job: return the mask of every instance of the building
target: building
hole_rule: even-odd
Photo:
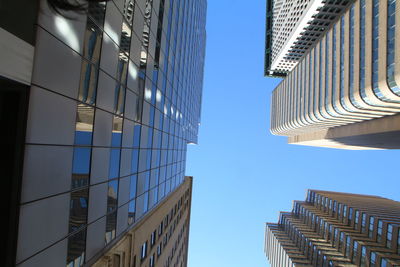
[[[326,1],[322,0],[302,0],[298,1],[284,0],[267,0],[266,31],[265,62],[265,75],[283,77],[295,67],[299,61],[306,53],[323,35],[354,0],[330,0]]]
[[[390,0],[374,1],[358,0],[352,3],[327,31],[304,55],[273,92],[271,108],[271,130],[272,134],[287,136],[289,143],[294,144],[351,149],[387,149],[400,148],[400,141],[399,137],[400,125],[399,107],[400,95],[398,87],[400,71],[398,67],[400,57],[395,48],[400,36],[400,28],[396,27],[400,14],[397,10],[396,1]]]
[[[314,190],[308,190],[306,201],[294,201],[292,212],[281,212],[278,223],[267,223],[265,235],[265,252],[272,267],[315,266],[352,266],[389,267],[400,266],[400,203],[392,200],[374,196],[342,193]]]
[[[176,197],[185,180],[186,147],[188,143],[196,143],[200,120],[205,44],[206,0],[112,0],[104,2],[90,1],[84,13],[50,9],[47,1],[22,1],[4,0],[0,6],[0,92],[2,132],[5,190],[8,223],[2,243],[2,266],[79,266],[92,264],[102,258],[104,254],[133,231],[147,233],[141,221],[154,221],[149,214],[158,214],[159,206]]]
[[[189,237],[190,215],[192,184],[192,177],[186,177],[184,182],[172,193],[165,198],[157,207],[152,210],[137,224],[131,229],[109,250],[99,259],[92,264],[88,263],[94,267],[115,266],[146,266],[150,267],[161,266],[187,266],[188,244]]]

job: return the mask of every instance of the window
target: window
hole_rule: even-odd
[[[357,262],[358,246],[358,242],[356,241],[354,241],[353,245],[353,249],[352,262],[356,264],[359,262]]]
[[[392,242],[393,230],[393,226],[392,224],[388,224],[387,229],[386,244],[387,248],[392,248]]]
[[[150,242],[152,248],[154,246],[156,241],[156,236],[157,232],[155,229],[153,233],[152,231]]]
[[[381,265],[379,266],[383,267],[387,267],[388,266],[388,262],[385,258],[381,258]]]
[[[338,239],[339,229],[337,228],[335,228],[334,233],[334,237],[333,244],[334,248],[336,246],[336,242]]]
[[[375,252],[371,252],[370,255],[370,267],[376,267],[376,254]]]
[[[377,236],[377,241],[378,243],[382,242],[382,236],[383,226],[383,222],[382,220],[378,220]]]
[[[163,232],[163,222],[161,222],[158,228],[158,236],[161,236]]]
[[[341,232],[339,242],[339,250],[341,250],[342,249],[344,240],[345,234],[344,232]]]
[[[141,260],[145,259],[147,255],[147,241],[143,243],[141,249]]]
[[[350,253],[350,246],[351,240],[350,236],[347,236],[346,241],[346,245],[345,256],[348,257],[349,257]]]
[[[360,212],[357,210],[355,213],[355,229],[359,228],[358,227],[359,222]]]
[[[389,0],[387,8],[387,36],[388,36],[387,41],[387,78],[390,89],[398,95],[400,94],[400,90],[396,82],[394,77],[395,69],[395,54],[396,50],[395,48],[396,42],[395,38],[396,38],[395,34],[396,28],[396,0]]]
[[[361,232],[364,233],[366,232],[366,220],[367,216],[366,213],[362,213],[362,223]]]
[[[157,256],[160,256],[162,252],[162,243],[160,243],[157,248]]]
[[[333,205],[332,215],[335,216],[337,208],[337,202],[335,201],[334,200]]]
[[[366,267],[366,256],[367,250],[365,246],[362,246],[361,251],[361,256],[360,267]]]
[[[153,254],[150,258],[149,263],[149,267],[154,267],[155,265],[155,255],[153,252]]]
[[[372,238],[373,236],[374,223],[375,219],[374,221],[374,216],[370,216],[369,223],[369,230],[368,234],[369,238]]]
[[[398,231],[397,247],[397,254],[400,254],[400,227]]]
[[[349,208],[348,221],[348,225],[351,226],[353,215],[353,208]]]

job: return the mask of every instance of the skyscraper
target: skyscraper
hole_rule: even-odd
[[[267,0],[266,28],[265,75],[283,77],[292,70],[306,53],[331,26],[354,0],[322,1],[324,0],[302,1],[274,0]]]
[[[289,136],[289,143],[295,144],[352,149],[381,149],[400,148],[400,117],[397,115],[399,111],[400,95],[398,88],[399,65],[400,57],[395,48],[400,36],[400,31],[395,22],[399,20],[400,12],[396,12],[396,1],[390,0],[374,1],[358,0],[351,3],[322,36],[307,51],[273,92],[271,108],[271,133],[278,135]]]
[[[365,266],[388,267],[400,266],[400,203],[392,200],[374,196],[352,194],[313,190],[309,190],[305,201],[294,201],[292,212],[281,212],[278,224],[266,223],[265,242],[265,252],[270,262],[272,267],[313,266]]]
[[[95,267],[134,266],[159,267],[157,266],[187,266],[191,200],[192,188],[192,177],[185,177],[185,181],[173,192],[151,211],[137,224],[131,229],[119,240],[99,259],[88,264]]]
[[[3,265],[32,266],[79,266],[96,261],[142,221],[152,219],[147,216],[184,182],[187,143],[196,143],[200,116],[205,43],[206,0],[119,0],[103,2],[89,2],[86,12],[59,11],[61,15],[49,8],[46,1],[31,1],[27,7],[19,1],[7,0],[0,5],[0,73],[2,112],[1,116],[5,147],[3,154],[7,160],[4,172],[9,222],[2,245],[7,252]]]

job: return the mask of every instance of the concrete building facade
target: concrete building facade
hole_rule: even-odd
[[[307,53],[273,92],[272,96],[271,119],[271,133],[278,135],[289,136],[289,143],[296,144],[353,149],[375,149],[400,148],[400,140],[398,136],[400,129],[398,116],[400,96],[398,84],[400,83],[400,70],[397,66],[400,62],[400,54],[395,48],[400,36],[400,27],[395,26],[400,19],[399,5],[395,1],[389,0],[377,1],[356,0],[349,7],[315,45]]]
[[[89,1],[84,12],[52,10],[46,1],[24,1],[4,0],[0,6],[0,82],[1,122],[5,127],[2,140],[4,146],[2,158],[6,158],[4,173],[8,221],[7,236],[2,242],[4,255],[1,266],[81,266],[93,263],[137,225],[184,182],[187,143],[196,143],[200,119],[205,43],[206,0],[131,0]]]
[[[320,267],[333,266],[391,267],[400,266],[400,203],[392,200],[374,196],[342,193],[314,190],[309,190],[305,201],[294,201],[292,212],[281,212],[278,223],[267,223],[265,235],[265,252],[270,262],[272,267],[316,266]]]
[[[293,69],[307,52],[323,35],[354,0],[301,0],[297,1],[289,0],[267,0],[266,30],[265,71],[265,76],[284,76]]]
[[[93,263],[92,267],[118,267],[141,266],[150,267],[187,266],[190,219],[190,213],[193,177],[185,177],[185,181],[172,193],[167,197],[155,208],[151,211],[137,224],[131,229],[109,250],[99,259]]]

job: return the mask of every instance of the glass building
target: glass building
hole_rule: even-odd
[[[396,12],[396,0],[390,0],[372,1],[358,0],[353,2],[321,38],[307,52],[272,93],[271,130],[272,134],[289,136],[289,143],[352,149],[379,148],[400,148],[400,140],[397,136],[400,131],[398,113],[400,109],[400,94],[398,89],[400,69],[396,67],[400,62],[400,56],[396,49],[396,40],[400,40],[400,30],[396,23],[400,18],[400,12]]]
[[[50,9],[46,1],[31,1],[31,8],[11,0],[6,0],[0,7],[0,82],[2,109],[1,118],[3,125],[8,125],[4,132],[4,143],[9,144],[2,153],[7,157],[5,173],[10,222],[4,243],[9,252],[5,261],[11,266],[80,266],[93,263],[98,259],[183,184],[185,176],[186,147],[188,143],[196,143],[200,119],[206,34],[205,25],[207,2],[203,0],[113,0],[105,2],[89,2],[86,12],[63,11],[59,14]],[[15,16],[24,18],[17,22]]]
[[[315,190],[308,190],[306,201],[294,201],[292,212],[281,212],[278,223],[267,223],[265,235],[265,252],[270,262],[272,267],[316,266],[321,267],[337,266],[388,267],[400,266],[400,203],[392,200],[374,196],[332,192]]]

